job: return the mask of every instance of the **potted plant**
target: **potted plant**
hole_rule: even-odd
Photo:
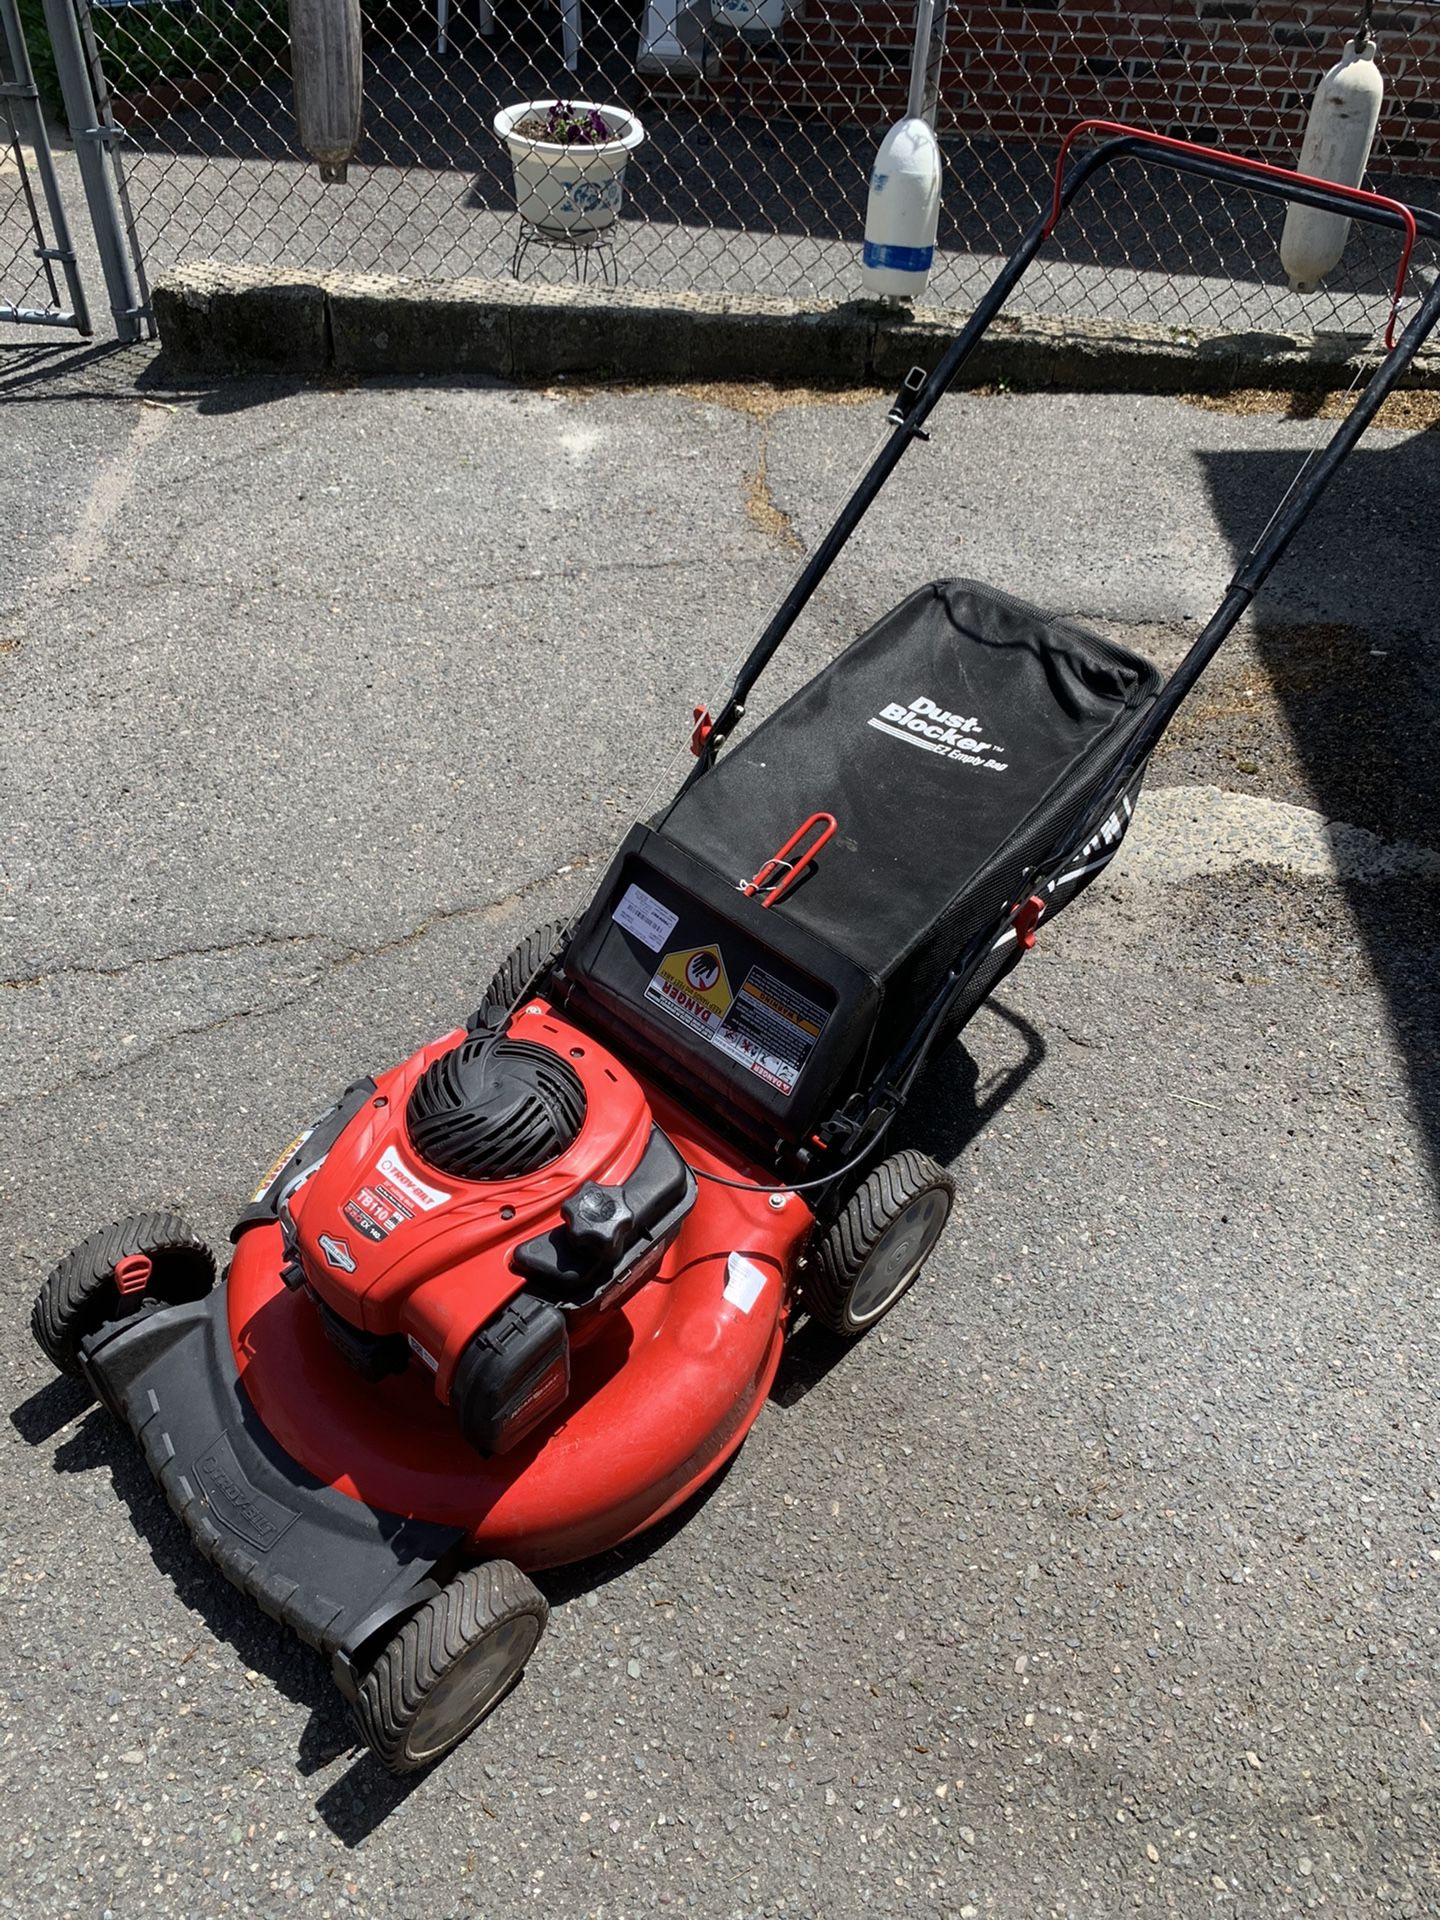
[[[614,223],[621,201],[624,172],[630,154],[645,137],[639,118],[621,106],[553,99],[526,102],[504,108],[494,116],[493,129],[508,149],[514,169],[517,208],[522,218],[544,234],[579,236],[599,231]]]

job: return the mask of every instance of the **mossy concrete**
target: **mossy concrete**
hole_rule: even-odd
[[[197,262],[171,272],[157,286],[154,299],[165,351],[177,367],[215,371],[267,370],[300,374],[488,376],[515,381],[541,381],[564,375],[660,383],[688,380],[749,380],[836,386],[898,383],[912,366],[932,366],[966,316],[946,310],[784,299],[769,296],[543,286],[475,279],[438,282]],[[1026,315],[1000,318],[968,364],[966,385],[1001,383],[1013,388],[1162,393],[1265,388],[1319,391],[1349,384],[1357,369],[1379,358],[1350,339],[1264,332],[1228,333]],[[1440,387],[1440,351],[1426,348],[1416,359],[1409,384]]]

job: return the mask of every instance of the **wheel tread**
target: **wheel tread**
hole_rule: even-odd
[[[549,1608],[534,1584],[511,1562],[497,1560],[466,1568],[418,1609],[382,1650],[362,1682],[353,1709],[359,1735],[382,1762],[396,1772],[411,1771],[431,1760],[417,1761],[409,1755],[406,1740],[430,1692],[451,1666],[496,1626],[525,1613],[537,1618],[543,1631]]]
[[[568,922],[548,920],[521,939],[497,969],[477,1009],[468,1023],[468,1030],[474,1031],[484,1024],[487,1014],[496,1009],[506,1009],[517,999],[528,982],[549,958],[566,933]]]
[[[57,1263],[38,1292],[31,1314],[32,1335],[54,1365],[64,1373],[79,1374],[78,1348],[82,1338],[103,1322],[115,1265],[132,1254],[145,1253],[157,1262],[150,1293],[168,1304],[205,1297],[215,1282],[216,1266],[213,1252],[180,1215],[159,1210],[122,1218],[90,1235]]]
[[[872,1252],[901,1212],[926,1191],[939,1187],[952,1201],[955,1189],[951,1176],[927,1155],[914,1149],[903,1149],[885,1159],[866,1176],[843,1210],[808,1258],[800,1299],[810,1316],[832,1331],[852,1338],[865,1329],[848,1324],[847,1306]]]

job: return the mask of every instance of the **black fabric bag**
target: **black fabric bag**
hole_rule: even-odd
[[[751,876],[817,809],[835,814],[839,830],[810,868],[771,909],[845,954],[873,977],[884,993],[875,1058],[898,1039],[972,938],[1023,890],[1027,873],[1104,793],[1106,777],[1162,680],[1149,662],[1089,631],[977,583],[958,579],[921,588],[856,641],[683,794],[657,826],[734,885]]]
[[[1027,877],[1103,801],[1116,811],[1046,895],[1047,912],[1063,906],[1119,845],[1138,780],[1124,796],[1112,791],[1117,760],[1160,682],[1149,664],[1102,638],[963,580],[924,587],[844,651],[777,712],[727,752],[650,827],[634,828],[576,929],[552,990],[635,1063],[731,1128],[765,1144],[802,1141],[854,1093],[865,1091],[893,1049],[909,1036],[942,979],[973,940],[1025,894]],[[772,906],[738,890],[817,811],[833,813],[838,831]],[[982,956],[949,1027],[957,1029],[1014,960],[1014,942]]]

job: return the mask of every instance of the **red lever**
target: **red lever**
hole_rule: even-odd
[[[698,704],[693,710],[694,724],[690,741],[690,750],[693,756],[700,757],[713,731],[713,722],[708,707]]]
[[[765,862],[750,881],[741,883],[739,890],[748,897],[768,889],[760,905],[768,909],[783,895],[806,865],[813,861],[837,830],[836,817],[828,812],[817,812],[808,817],[776,853]],[[814,838],[802,853],[794,853],[797,846],[812,828],[819,829]],[[782,868],[786,870],[782,878],[772,882],[772,876]]]
[[[1039,895],[1033,895],[1018,908],[1012,922],[1018,946],[1025,951],[1033,949],[1036,943],[1036,929],[1045,909],[1045,903]]]
[[[1080,135],[1089,132],[1112,137],[1134,138],[1165,150],[1213,156],[1218,154],[1228,166],[1263,177],[1317,187],[1361,206],[1381,208],[1400,217],[1406,233],[1397,272],[1385,337],[1387,351],[1395,346],[1395,328],[1416,235],[1415,213],[1403,202],[1369,190],[1351,187],[1269,163],[1229,153],[1222,147],[1202,146],[1143,128],[1101,119],[1086,119],[1076,124],[1064,138],[1057,159],[1051,210],[1044,232],[1048,238],[1060,216],[1064,167],[1071,146]]]
[[[143,1253],[135,1253],[116,1262],[113,1271],[117,1291],[124,1297],[143,1292],[149,1284],[153,1270],[151,1258]]]

